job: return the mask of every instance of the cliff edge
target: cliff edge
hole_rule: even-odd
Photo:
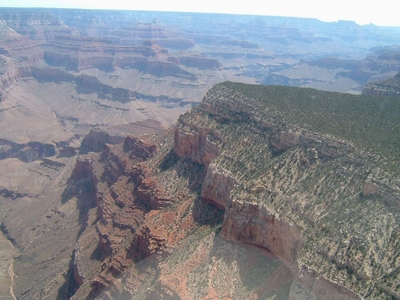
[[[396,116],[400,107],[394,98],[358,96],[287,87],[244,85],[229,82],[217,85],[207,94],[200,105],[180,117],[174,131],[174,153],[182,159],[189,159],[207,168],[200,194],[201,199],[224,210],[221,236],[227,240],[243,242],[267,249],[285,261],[295,275],[291,290],[291,299],[304,299],[297,287],[310,297],[323,297],[316,284],[310,286],[305,278],[322,278],[334,285],[344,298],[388,299],[392,297],[400,298],[398,267],[399,261],[399,216],[400,185],[398,169],[398,146],[399,122]],[[379,136],[378,140],[370,138]]]

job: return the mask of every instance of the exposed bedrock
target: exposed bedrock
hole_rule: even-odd
[[[45,67],[44,68],[31,66],[33,67],[30,67],[31,71],[31,75],[38,81],[43,82],[73,82],[74,78],[75,77],[71,74],[59,68]]]
[[[34,10],[22,13],[16,9],[6,9],[0,13],[0,19],[3,20],[4,24],[15,30],[18,34],[29,36],[33,40],[42,40],[40,41],[52,40],[56,36],[73,34],[74,30],[67,27],[63,21],[52,13],[48,12],[34,11]]]
[[[68,54],[64,54],[56,52],[46,51],[44,51],[44,59],[46,63],[50,66],[59,67],[63,67],[67,70],[72,71],[78,71],[79,63],[78,57],[74,57]]]
[[[213,165],[209,165],[206,175],[204,179],[201,191],[201,197],[204,201],[209,202],[215,205],[220,208],[225,210],[230,207],[231,203],[230,193],[236,183],[237,183],[235,179],[231,177],[228,173],[221,170],[215,169]]]
[[[222,64],[217,60],[219,59],[196,56],[180,56],[179,59],[181,64],[190,67],[201,69],[209,69],[218,68],[222,66]]]
[[[78,94],[79,93],[88,94],[93,93],[97,93],[100,98],[107,99],[124,103],[135,100],[134,92],[128,89],[120,88],[115,88],[109,85],[104,84],[96,77],[86,75],[82,75],[76,76],[69,73],[59,68],[47,67],[45,68],[31,67],[32,72],[31,73],[34,78],[39,81],[46,82],[72,82],[76,84]]]
[[[97,93],[101,99],[103,98],[121,102],[128,102],[134,100],[133,92],[127,89],[121,88],[115,88],[105,84],[101,83],[98,78],[85,75],[81,75],[74,78],[77,88],[78,93],[82,93],[86,94],[91,93]]]
[[[298,250],[301,245],[301,229],[294,225],[280,220],[264,206],[237,200],[233,200],[230,205],[225,214],[221,235],[226,239],[230,241],[239,241],[259,246],[265,248],[289,262],[295,262]]]
[[[78,156],[76,160],[75,166],[68,181],[67,186],[62,196],[62,201],[65,202],[69,200],[73,197],[76,197],[78,200],[77,205],[81,212],[81,217],[86,218],[85,214],[86,214],[88,209],[92,208],[95,204],[96,200],[96,192],[95,188],[100,180],[94,169],[94,159],[90,157]],[[87,226],[84,223],[83,226]]]
[[[58,83],[63,82],[70,82],[76,84],[77,92],[85,94],[97,93],[100,99],[101,98],[124,103],[134,101],[138,98],[150,101],[165,101],[179,103],[186,99],[178,98],[173,98],[163,95],[156,96],[143,94],[129,89],[121,88],[116,88],[103,83],[96,77],[85,75],[73,75],[62,69],[53,67],[33,67],[28,68],[22,73],[15,74],[21,77],[29,77],[31,76],[40,82],[54,82]],[[154,62],[153,66],[155,71],[163,73],[166,76],[175,76],[180,77],[180,74],[185,78],[188,76],[193,79],[191,74],[182,70],[183,74],[178,72],[177,74],[174,70],[171,74],[168,70],[169,66],[173,66],[173,64],[169,63],[167,65],[159,64],[159,62]],[[185,103],[191,103],[186,101]],[[19,77],[13,78],[18,79]]]
[[[170,61],[168,51],[155,43],[150,41],[144,42],[142,46],[122,46],[114,44],[107,40],[87,37],[57,37],[56,40],[45,45],[44,58],[45,62],[50,66],[63,68],[68,71],[78,71],[90,68],[96,68],[102,71],[108,72],[112,72],[116,67],[136,69],[144,74],[149,74],[158,77],[165,77],[169,76],[191,80],[197,80],[197,76],[181,68],[176,62]],[[216,59],[197,57],[190,58],[182,57],[182,64],[199,68],[210,68],[222,66]]]
[[[239,241],[263,247],[290,262],[295,262],[298,249],[301,243],[301,229],[296,226],[280,220],[264,206],[254,203],[254,204],[231,199],[230,192],[238,182],[233,177],[229,172],[219,168],[210,162],[219,155],[220,151],[218,145],[210,141],[207,137],[213,131],[202,129],[195,129],[188,133],[181,129],[176,129],[174,135],[174,152],[180,157],[185,157],[189,158],[195,162],[208,166],[207,172],[202,185],[201,194],[202,199],[215,205],[220,208],[225,210],[225,215],[221,235],[226,239],[232,241]],[[287,149],[299,143],[299,136],[292,134],[285,134],[281,132],[275,136],[272,145],[279,150]],[[213,132],[214,139],[220,134]]]
[[[193,161],[203,165],[208,166],[211,162],[219,153],[219,149],[217,144],[212,140],[216,140],[217,138],[210,129],[196,129],[192,131],[185,131],[181,129],[177,128],[174,132],[174,152],[180,157],[185,157],[189,158]]]
[[[122,68],[130,68],[135,69],[145,74],[149,74],[158,77],[165,77],[169,76],[173,77],[186,79],[191,80],[197,80],[197,76],[189,72],[184,70],[173,62],[169,61],[148,60],[147,58],[127,57],[123,58],[116,62],[116,66],[117,65]]]
[[[163,194],[152,175],[150,169],[141,163],[152,157],[157,149],[156,145],[139,137],[129,136],[121,143],[105,144],[98,160],[93,152],[78,158],[63,199],[67,200],[73,197],[78,197],[78,206],[82,207],[80,215],[82,226],[75,250],[71,272],[73,276],[70,286],[75,287],[77,293],[74,297],[78,298],[90,292],[89,297],[95,297],[103,289],[109,287],[112,282],[134,262],[145,258],[161,249],[164,244],[163,238],[154,236],[145,224],[145,213],[168,205],[169,201]],[[94,244],[95,239],[93,235],[98,235],[96,247],[84,251],[88,233]],[[91,266],[88,260],[95,258],[99,263]]]
[[[27,66],[20,66],[15,65],[8,67],[6,72],[0,76],[0,102],[4,100],[7,94],[6,88],[13,84],[17,79],[24,77],[30,76],[31,72],[29,67]]]

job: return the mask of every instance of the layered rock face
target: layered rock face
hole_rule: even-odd
[[[22,14],[21,14],[19,9],[6,9],[0,12],[0,18],[4,23],[6,25],[22,35],[27,35],[33,40],[51,40],[57,35],[66,35],[74,33],[59,17],[50,12],[45,12],[32,9]]]
[[[81,143],[80,148],[80,153],[97,152],[102,152],[105,144],[120,144],[124,142],[126,138],[126,136],[133,132],[140,136],[143,133],[159,133],[163,131],[164,127],[158,122],[154,120],[149,120],[144,121],[131,124],[125,124],[113,126],[109,126],[106,128],[96,128],[91,130],[84,138]]]
[[[223,231],[221,232],[222,236],[228,240],[235,241],[239,241],[263,247],[278,255],[289,262],[295,262],[297,257],[297,253],[301,244],[301,229],[289,223],[276,219],[276,215],[272,214],[268,209],[254,204],[237,201],[233,201],[224,221]]]
[[[194,75],[182,69],[177,65],[167,61],[169,55],[168,51],[159,45],[152,41],[145,41],[142,45],[134,46],[122,46],[118,44],[114,44],[111,40],[89,37],[60,36],[44,45],[44,53],[43,57],[46,63],[50,66],[60,67],[64,68],[68,71],[81,71],[86,69],[95,68],[101,71],[108,72],[113,72],[116,67],[127,68],[133,68],[138,70],[158,77],[175,76],[191,79],[193,80]],[[202,59],[197,63],[202,65]],[[208,68],[205,62],[202,66]]]
[[[175,133],[175,153],[182,158],[188,158],[208,166],[200,195],[203,199],[225,209],[225,214],[221,234],[226,240],[241,241],[268,249],[287,262],[295,274],[301,274],[300,270],[305,268],[332,283],[330,287],[344,299],[363,298],[389,298],[400,293],[394,284],[400,279],[393,272],[399,257],[397,250],[398,239],[396,223],[399,197],[398,175],[383,172],[379,168],[379,162],[372,156],[366,154],[350,142],[303,129],[284,120],[278,111],[268,107],[268,97],[272,97],[270,91],[266,93],[266,111],[263,107],[262,100],[257,101],[241,94],[240,90],[222,84],[209,92],[200,106],[180,118]],[[303,281],[306,297],[322,297],[314,289]],[[207,132],[213,132],[213,148],[207,138]],[[303,300],[304,295],[292,297]],[[213,157],[209,160],[202,160],[203,157]],[[296,283],[291,288],[296,291]]]

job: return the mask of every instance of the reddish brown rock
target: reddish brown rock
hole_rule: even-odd
[[[231,202],[230,193],[236,183],[237,183],[235,179],[230,176],[226,173],[216,170],[211,166],[209,166],[205,177],[203,183],[201,191],[201,198],[205,201],[209,202],[224,210],[230,206]]]
[[[73,270],[86,270],[77,277],[76,281],[79,286],[84,285],[86,289],[89,279],[92,290],[91,294],[95,296],[99,291],[107,287],[134,262],[144,258],[156,252],[164,246],[164,238],[153,235],[149,227],[145,226],[145,213],[152,210],[168,205],[169,201],[158,187],[156,180],[152,179],[150,169],[140,163],[153,156],[157,149],[155,145],[138,137],[129,136],[123,143],[114,145],[106,144],[99,161],[89,157],[83,157],[78,160],[69,182],[88,182],[97,207],[95,227],[98,237],[97,249],[95,249],[96,257],[102,261],[101,267],[96,276],[92,278],[85,276],[85,272],[95,274],[95,270],[91,271],[86,262],[78,257],[83,254],[77,253]],[[81,184],[70,190],[74,194],[79,194]],[[83,247],[85,240],[77,243]]]
[[[228,240],[233,241],[239,241],[263,247],[289,262],[296,262],[297,253],[302,243],[301,238],[301,229],[294,225],[284,221],[279,220],[276,215],[270,212],[263,206],[256,204],[248,203],[235,200],[231,202],[230,206],[226,213],[222,229],[221,235]]]
[[[82,153],[86,153],[90,151],[96,152],[100,152],[102,151],[105,144],[115,144],[122,143],[125,139],[126,138],[121,135],[112,135],[107,132],[100,129],[91,129],[90,131],[85,137],[82,141],[80,148],[80,152]]]
[[[219,153],[219,148],[217,143],[212,140],[216,140],[216,134],[214,134],[212,130],[208,129],[199,129],[192,132],[183,130],[179,128],[176,128],[174,134],[174,151],[177,156],[181,157],[185,157],[189,158],[195,162],[208,166],[211,162]]]
[[[131,255],[134,261],[139,261],[155,253],[163,248],[165,244],[165,240],[152,235],[150,230],[148,226],[143,226],[137,233],[132,241],[130,245],[129,251],[129,255]]]

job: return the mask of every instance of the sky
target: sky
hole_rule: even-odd
[[[224,13],[278,16],[288,16],[314,18],[325,21],[351,20],[361,25],[372,23],[376,25],[387,26],[400,26],[400,19],[396,2],[392,0],[369,1],[349,0],[324,1],[322,0],[276,0],[272,1],[252,0],[233,1],[201,0],[194,1],[172,0],[165,1],[155,0],[127,1],[129,0],[110,0],[106,1],[102,0],[1,0],[0,7],[51,7],[74,8],[99,9],[116,9],[139,10],[162,11],[199,12]]]

